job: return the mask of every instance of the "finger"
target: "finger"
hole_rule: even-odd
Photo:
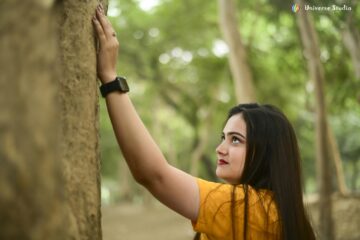
[[[99,21],[103,29],[104,33],[106,37],[107,38],[112,38],[115,32],[112,27],[109,21],[104,14],[104,10],[99,5],[96,10],[96,14],[97,18]]]
[[[101,44],[105,42],[103,41],[106,41],[106,37],[102,26],[97,18],[94,15],[93,19],[93,23],[98,37]]]

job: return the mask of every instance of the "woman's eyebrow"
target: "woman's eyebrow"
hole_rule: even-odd
[[[235,131],[230,131],[232,132],[227,132],[228,137],[230,135],[237,135],[241,137],[245,140],[246,140],[245,136],[244,135],[240,133]],[[223,131],[223,135],[226,135],[224,133]]]

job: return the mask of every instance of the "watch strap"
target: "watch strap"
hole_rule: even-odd
[[[118,76],[112,81],[101,85],[100,88],[101,95],[105,98],[107,95],[108,94],[115,91],[119,91],[124,93],[129,91],[129,88],[127,83],[126,78]]]

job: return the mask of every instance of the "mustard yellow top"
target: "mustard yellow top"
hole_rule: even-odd
[[[201,233],[201,240],[233,240],[232,235],[232,225],[234,225],[234,232],[236,236],[235,240],[242,240],[244,235],[244,208],[245,204],[244,199],[245,195],[243,185],[234,186],[229,184],[216,183],[207,181],[201,179],[197,179],[200,193],[200,206],[198,218],[196,222],[192,222],[194,231]],[[257,191],[249,186],[248,191],[247,239],[260,240],[264,239],[268,240],[275,239],[279,239],[280,230],[277,210],[272,191],[266,190],[259,190]],[[231,202],[233,190],[235,189],[233,210],[234,214],[234,224],[232,224],[231,209]]]

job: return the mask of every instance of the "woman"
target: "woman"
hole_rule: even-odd
[[[216,173],[219,178],[223,179],[227,183],[215,183],[196,178],[168,164],[160,150],[153,140],[137,114],[127,94],[128,89],[124,80],[116,77],[116,63],[119,45],[114,30],[104,14],[103,8],[98,6],[93,21],[98,38],[100,47],[97,59],[98,76],[102,83],[101,91],[106,100],[108,110],[117,140],[128,165],[135,180],[149,190],[157,199],[170,208],[192,221],[194,230],[198,232],[196,239],[228,240],[233,239],[315,239],[313,231],[306,217],[302,199],[300,175],[300,158],[296,138],[292,126],[283,114],[277,109],[269,105],[247,104],[238,105],[230,110],[221,138],[221,142],[216,150],[218,161]]]

